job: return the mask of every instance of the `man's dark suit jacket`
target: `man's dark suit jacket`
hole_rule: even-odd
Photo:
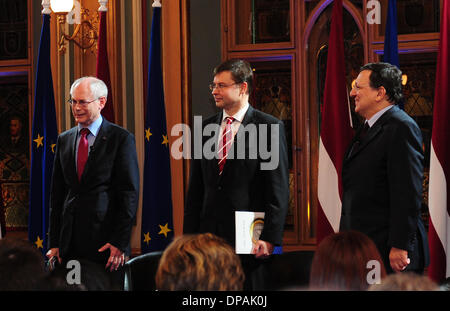
[[[340,230],[355,230],[365,233],[376,243],[388,272],[392,271],[389,262],[389,252],[392,247],[407,250],[411,263],[407,268],[411,270],[421,270],[428,262],[428,245],[426,233],[420,216],[422,197],[423,165],[422,140],[421,132],[414,120],[395,105],[378,119],[363,138],[359,140],[359,132],[354,138],[344,159],[342,174],[343,186],[343,197]]]
[[[109,250],[98,254],[98,249],[108,242],[123,251],[127,256],[130,252],[130,241],[131,231],[137,208],[139,192],[139,173],[134,136],[124,129],[104,119],[91,149],[80,182],[78,179],[75,162],[76,156],[77,126],[59,135],[56,148],[52,180],[50,204],[49,248],[59,248],[61,258],[78,257],[100,262],[105,262],[109,256]]]
[[[272,138],[272,144],[275,140],[279,140],[279,165],[273,170],[261,170],[260,166],[263,161],[258,150],[256,159],[251,159],[246,155],[246,159],[227,158],[222,175],[219,175],[218,158],[206,159],[203,154],[202,159],[193,159],[184,216],[184,233],[198,233],[209,232],[217,235],[228,241],[231,245],[235,246],[235,211],[242,211],[265,212],[265,223],[260,239],[278,245],[282,244],[285,219],[288,208],[289,192],[288,167],[287,147],[283,123],[272,116],[257,110],[249,106],[234,141],[232,148],[236,152],[236,146],[238,138],[243,132],[243,127],[253,123],[257,131],[257,140],[262,134],[259,125],[268,125],[267,136],[271,137],[270,125],[279,125],[279,135]],[[224,114],[220,113],[203,121],[203,128],[211,123],[220,126]],[[254,150],[249,150],[249,136],[245,135],[245,149],[247,155]],[[210,138],[217,142],[218,136],[203,137],[202,147]],[[267,139],[269,146],[267,150],[271,150],[275,145],[270,145],[271,140]]]

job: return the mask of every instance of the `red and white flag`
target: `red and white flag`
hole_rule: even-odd
[[[98,41],[98,49],[96,69],[96,77],[101,80],[107,85],[108,89],[108,95],[106,104],[102,111],[102,116],[106,118],[109,122],[115,122],[111,86],[109,66],[107,50],[107,32],[106,23],[107,13],[106,8],[99,8],[100,21]]]
[[[344,156],[347,148],[353,136],[353,132],[351,126],[346,82],[343,34],[343,7],[342,0],[334,0],[333,7],[327,61],[327,66],[322,113],[319,152],[318,187],[318,196],[319,204],[317,218],[317,245],[325,237],[330,234],[339,230],[339,224],[341,212],[342,179],[341,175]]]
[[[450,99],[450,77],[449,73],[450,67],[450,1],[445,0],[443,3],[440,38],[440,43],[437,66],[433,120],[430,162],[429,185],[429,210],[430,214],[429,231],[428,235],[430,251],[430,265],[428,270],[430,278],[439,283],[450,276],[450,203],[449,199],[450,189],[450,111],[449,107]]]

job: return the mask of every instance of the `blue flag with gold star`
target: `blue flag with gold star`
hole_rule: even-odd
[[[162,250],[172,241],[173,235],[172,202],[171,179],[169,143],[167,131],[166,120],[161,63],[161,48],[160,27],[161,7],[154,7],[153,12],[149,56],[148,87],[148,93],[145,122],[145,152],[143,194],[141,249],[143,253]]]
[[[43,19],[36,73],[34,105],[32,131],[30,187],[29,222],[28,233],[29,240],[37,246],[45,256],[47,249],[50,186],[57,136],[57,131],[54,94],[51,70],[50,55],[50,14],[43,14]]]

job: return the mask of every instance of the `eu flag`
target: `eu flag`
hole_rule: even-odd
[[[383,61],[391,64],[396,66],[400,69],[399,60],[398,48],[397,27],[397,0],[389,0],[388,7],[388,11],[386,23],[385,37],[384,46],[384,52]],[[403,102],[399,103],[399,108],[403,109]]]
[[[168,136],[166,128],[166,116],[165,111],[161,63],[161,48],[160,27],[161,7],[153,7],[153,13],[149,57],[148,86],[148,93],[146,114],[145,121],[145,151],[142,218],[142,234],[141,247],[142,253],[154,251],[162,250],[172,241],[173,233],[171,180],[170,159]]]
[[[34,108],[32,130],[30,189],[29,221],[28,236],[29,240],[44,254],[46,253],[49,212],[49,204],[50,186],[57,136],[57,130],[53,87],[50,58],[50,14],[43,14],[43,19],[38,57],[35,87]]]

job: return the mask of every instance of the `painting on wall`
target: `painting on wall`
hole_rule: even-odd
[[[29,144],[28,107],[28,85],[26,76],[2,76],[0,79],[0,182],[1,200],[7,231],[26,231],[28,220],[29,180],[30,164]]]

